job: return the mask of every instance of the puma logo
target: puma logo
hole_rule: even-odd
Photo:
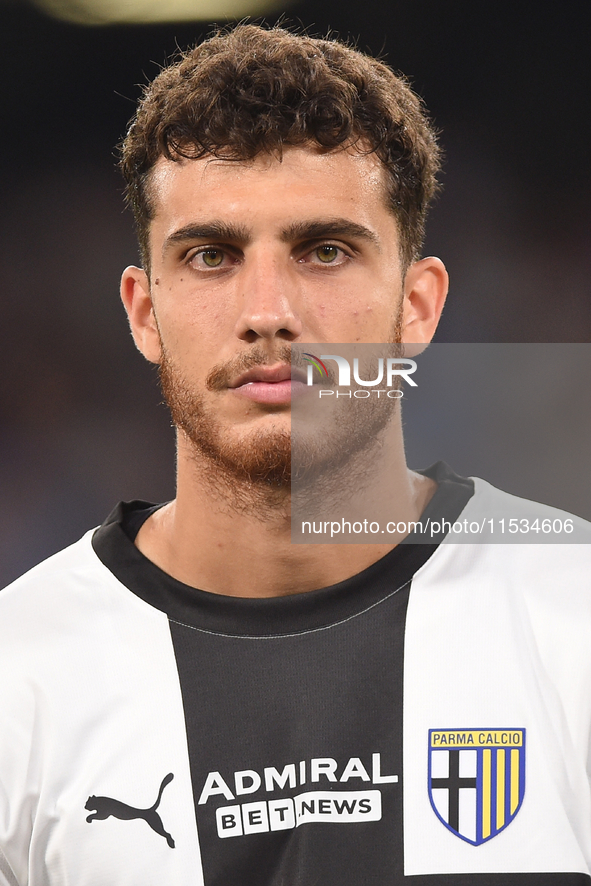
[[[144,819],[155,832],[165,838],[170,848],[175,848],[175,843],[171,835],[165,831],[160,816],[156,811],[161,799],[164,788],[173,780],[174,776],[171,772],[163,778],[156,801],[152,806],[146,809],[136,808],[118,800],[108,797],[90,795],[85,805],[85,810],[96,810],[85,819],[90,823],[95,819],[102,820],[112,816],[121,820],[130,820],[138,818]]]

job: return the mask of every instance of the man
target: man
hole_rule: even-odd
[[[147,91],[124,143],[122,164],[136,218],[144,267],[124,271],[121,291],[136,345],[148,360],[157,364],[178,435],[178,486],[175,500],[161,507],[135,502],[119,506],[100,529],[35,569],[1,594],[0,884],[22,885],[203,884],[209,886],[347,886],[399,884],[581,884],[591,882],[591,804],[586,767],[590,722],[588,630],[591,619],[588,546],[412,544],[293,545],[290,532],[290,405],[304,377],[291,366],[292,347],[321,356],[328,342],[426,344],[435,331],[447,290],[447,273],[438,258],[419,258],[426,210],[434,191],[439,152],[419,100],[387,67],[335,42],[244,26],[206,42],[163,71]],[[452,521],[494,508],[499,495],[486,484],[459,478],[441,464],[421,475],[406,470],[398,412],[387,460],[397,517],[407,522]],[[513,518],[530,519],[536,506],[511,498]]]

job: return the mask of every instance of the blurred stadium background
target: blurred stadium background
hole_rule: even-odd
[[[175,50],[195,42],[218,24],[252,14],[273,24],[280,16],[318,36],[332,30],[404,71],[425,100],[440,130],[446,154],[444,191],[430,217],[427,250],[444,258],[453,278],[450,299],[437,339],[441,342],[590,342],[591,336],[590,66],[589,39],[581,3],[544,4],[458,0],[328,0],[264,6],[238,0],[236,6],[191,0],[61,0],[0,0],[2,85],[0,315],[0,586],[102,520],[119,498],[163,500],[173,495],[174,446],[168,416],[160,401],[155,375],[134,350],[118,298],[118,274],[137,257],[130,213],[124,212],[114,147],[123,134],[142,85]],[[589,376],[582,378],[576,396],[570,391],[573,451],[565,457],[573,494],[551,502],[589,516]],[[456,470],[481,472],[488,464],[484,445],[463,453]],[[511,491],[536,496],[525,479],[519,485],[519,472]],[[553,457],[565,459],[549,447],[548,476]],[[552,397],[548,397],[548,422],[552,424]],[[551,396],[565,394],[558,382]],[[490,466],[486,479],[497,480]]]

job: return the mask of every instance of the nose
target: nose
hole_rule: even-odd
[[[277,337],[290,343],[302,335],[302,323],[296,311],[297,293],[297,284],[287,257],[277,255],[273,256],[263,250],[260,255],[247,257],[240,278],[240,290],[239,294],[241,307],[236,326],[236,334],[241,340],[252,343],[259,339],[271,340]]]

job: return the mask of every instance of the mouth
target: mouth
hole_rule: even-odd
[[[237,395],[255,402],[274,405],[284,405],[290,403],[293,397],[304,392],[306,384],[306,375],[302,370],[289,364],[278,364],[274,366],[261,366],[255,367],[242,374],[228,386]]]

